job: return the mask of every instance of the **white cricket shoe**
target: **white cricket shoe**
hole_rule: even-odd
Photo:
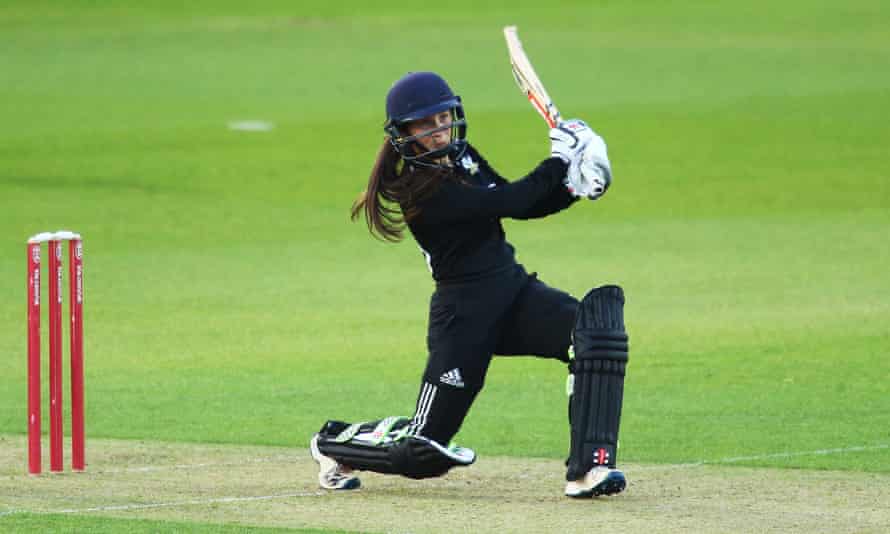
[[[577,498],[586,498],[604,495],[611,495],[619,493],[625,489],[626,485],[626,479],[624,475],[620,470],[603,466],[597,466],[592,469],[582,478],[575,481],[569,481],[566,486],[565,490],[565,494],[570,497]]]
[[[317,444],[319,437],[316,433],[310,441],[310,449],[312,457],[319,465],[318,481],[321,488],[332,490],[347,490],[358,489],[361,485],[360,480],[354,473],[352,469],[340,464],[333,459],[322,454],[319,449]]]

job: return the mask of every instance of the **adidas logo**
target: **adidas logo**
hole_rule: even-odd
[[[454,387],[461,388],[465,387],[462,377],[458,368],[454,368],[440,376],[440,382]]]

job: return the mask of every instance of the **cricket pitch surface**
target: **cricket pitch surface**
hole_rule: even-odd
[[[454,470],[444,478],[424,481],[362,473],[362,490],[327,493],[316,486],[316,466],[303,443],[293,448],[98,440],[88,441],[86,473],[27,475],[25,436],[0,435],[0,520],[18,513],[74,514],[254,526],[339,529],[363,532],[575,532],[597,529],[612,534],[620,532],[887,532],[890,528],[890,474],[717,466],[702,464],[622,464],[629,483],[627,492],[614,497],[575,501],[562,496],[564,467],[559,460],[481,456],[474,466]]]

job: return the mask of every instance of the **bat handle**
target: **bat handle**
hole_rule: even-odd
[[[551,128],[559,127],[561,125],[565,122],[562,118],[560,113],[556,107],[552,103],[547,106],[547,121],[550,125]]]

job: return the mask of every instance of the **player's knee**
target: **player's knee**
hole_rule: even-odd
[[[432,440],[417,437],[403,440],[391,448],[389,452],[391,462],[396,472],[409,478],[420,479],[442,476],[454,467],[469,465],[475,461],[475,454],[472,450],[458,447],[448,448]]]
[[[476,374],[462,373],[460,369],[455,368],[449,371],[442,372],[435,381],[428,376],[426,377],[418,400],[416,412],[412,420],[411,434],[425,437],[440,443],[448,443],[458,432],[476,397],[481,390],[484,376]]]
[[[623,308],[625,300],[623,290],[618,286],[611,285],[596,288],[587,293],[580,303],[577,312],[573,334],[575,365],[580,365],[580,361],[593,360],[624,362],[628,361],[628,339],[624,323]]]

